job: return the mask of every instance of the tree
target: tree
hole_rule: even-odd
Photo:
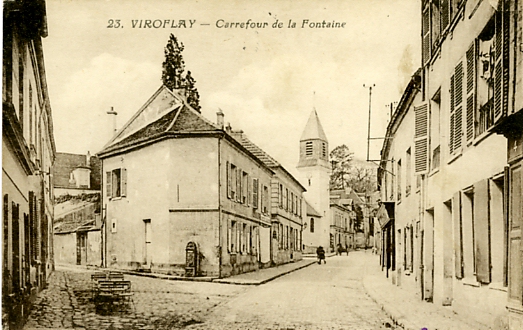
[[[330,179],[330,185],[331,189],[342,189],[347,187],[347,176],[350,172],[351,168],[351,163],[353,159],[353,154],[345,144],[338,146],[331,151],[330,156],[331,161],[332,165],[332,173]]]
[[[188,71],[186,77],[185,76],[186,84],[186,95],[188,104],[192,107],[199,112],[201,108],[199,104],[199,95],[198,91],[195,86],[196,82],[192,76],[190,71]]]
[[[168,42],[164,50],[165,55],[165,59],[162,65],[162,80],[164,85],[172,91],[176,90],[183,89],[189,105],[199,112],[201,108],[199,104],[199,94],[195,86],[196,81],[192,76],[190,70],[184,76],[185,63],[183,59],[182,53],[184,49],[184,45],[171,33]]]

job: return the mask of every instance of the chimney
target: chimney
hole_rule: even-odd
[[[227,123],[227,125],[225,129],[227,133],[231,134],[232,132],[232,128],[230,124],[231,123]]]
[[[90,157],[91,159],[90,151],[88,151],[86,157],[86,166],[90,166]]]
[[[117,113],[111,105],[111,110],[106,113],[110,115],[114,115],[113,118],[113,124],[111,137],[112,136],[116,133],[117,130],[116,127],[116,119]]]
[[[220,108],[219,107],[219,111],[215,114],[217,114],[217,124],[220,129],[224,129],[224,114]]]

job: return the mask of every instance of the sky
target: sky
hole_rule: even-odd
[[[195,78],[203,114],[209,120],[216,122],[216,112],[221,108],[233,129],[241,129],[254,142],[294,173],[299,156],[299,139],[311,112],[315,107],[329,141],[329,150],[344,143],[361,159],[366,159],[369,107],[369,86],[373,86],[371,99],[371,137],[383,137],[390,113],[390,104],[398,101],[411,76],[420,65],[420,0],[402,0],[244,1],[126,0],[47,0],[48,37],[43,40],[46,73],[54,124],[54,132],[58,152],[97,154],[111,137],[112,121],[107,112],[112,107],[118,112],[117,127],[123,126],[160,86],[164,48],[171,32],[186,46],[182,54],[186,69]],[[370,158],[379,159],[382,140],[375,140],[370,149]],[[317,28],[307,23],[340,23],[338,28]],[[243,29],[238,24],[226,28],[226,23],[244,23]],[[296,23],[296,27],[289,27],[289,21]]]

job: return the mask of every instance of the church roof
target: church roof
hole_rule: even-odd
[[[322,126],[319,119],[316,109],[313,109],[300,139],[300,141],[311,140],[320,139],[318,140],[328,141]]]
[[[322,215],[317,211],[314,208],[307,200],[305,200],[306,206],[306,212],[308,216],[310,216],[321,217]]]

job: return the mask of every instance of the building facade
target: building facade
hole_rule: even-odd
[[[521,5],[514,1],[427,1],[422,2],[422,67],[420,73],[419,94],[408,109],[398,109],[405,112],[402,120],[392,120],[387,131],[387,137],[394,137],[394,143],[386,140],[382,153],[382,166],[380,170],[382,205],[380,216],[391,228],[381,234],[385,237],[384,262],[392,262],[391,271],[398,285],[413,285],[406,275],[411,261],[415,272],[414,284],[421,298],[434,303],[476,315],[478,322],[501,328],[508,322],[513,329],[520,328],[521,301],[521,263],[518,233],[521,205],[509,196],[521,195],[521,187],[515,173],[516,182],[511,184],[510,166],[507,172],[507,141],[503,136],[494,133],[503,131],[499,125],[503,122],[515,122],[517,118],[505,119],[517,109],[517,90],[522,75],[516,68],[520,57]],[[417,204],[416,214],[402,211],[402,205]],[[399,154],[394,152],[395,145],[407,142],[411,144],[402,146]],[[405,199],[409,186],[406,180],[411,180],[411,193],[409,202]],[[410,171],[404,162],[410,156],[404,150],[411,150]],[[521,127],[511,130],[515,136],[520,135]],[[509,138],[509,164],[513,165],[511,155]],[[402,99],[410,93],[408,86]],[[417,264],[423,270],[416,274]],[[507,307],[513,317],[508,318]],[[401,165],[397,157],[402,154]]]
[[[3,21],[3,58],[2,93],[3,107],[2,158],[3,222],[2,303],[2,321],[3,327],[21,328],[27,316],[32,302],[37,293],[45,287],[49,276],[54,269],[52,245],[53,191],[51,173],[56,150],[53,134],[53,125],[46,80],[42,46],[42,38],[47,36],[45,1],[26,1],[24,2],[4,2]]]
[[[104,264],[108,267],[128,268],[190,276],[211,276],[224,277],[301,258],[301,204],[303,188],[278,163],[247,139],[243,133],[224,126],[222,112],[217,113],[217,123],[211,123],[186,104],[184,98],[162,86],[116,135],[99,154],[102,161],[104,186],[102,202],[105,208],[104,245]],[[280,212],[271,204],[278,200],[287,201],[286,207]],[[281,186],[289,191],[284,198],[274,188]]]
[[[300,180],[307,191],[304,194],[305,198],[315,212],[319,213],[321,217],[314,225],[315,233],[310,232],[308,241],[318,245],[307,245],[309,249],[315,250],[318,246],[322,246],[327,250],[330,245],[330,193],[329,186],[331,169],[331,165],[329,161],[329,152],[328,141],[316,111],[315,108],[311,113],[300,139],[300,151],[299,162],[297,166]]]

